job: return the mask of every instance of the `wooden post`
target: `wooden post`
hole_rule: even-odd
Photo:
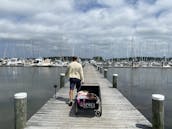
[[[99,71],[99,66],[97,66],[97,70]]]
[[[103,69],[103,67],[100,67],[100,73],[102,73]]]
[[[60,88],[64,87],[65,81],[65,75],[66,74],[62,73],[60,75]]]
[[[113,74],[113,81],[112,79],[113,88],[117,88],[117,79],[118,81],[117,77],[118,79],[118,74]]]
[[[153,129],[164,129],[164,103],[165,97],[163,95],[159,94],[152,94],[152,125]]]
[[[107,71],[109,70],[105,69],[104,70],[104,78],[107,78]]]
[[[27,117],[27,93],[23,92],[19,93],[16,93],[14,96],[14,113],[15,117],[14,115],[15,119],[15,129],[24,129],[26,125]]]
[[[57,89],[57,85],[54,85],[55,91],[55,95],[54,96],[56,100],[56,95]]]

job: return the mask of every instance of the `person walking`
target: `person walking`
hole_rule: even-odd
[[[66,71],[65,76],[69,78],[70,84],[69,96],[69,100],[68,105],[71,106],[72,106],[73,102],[74,92],[75,85],[78,93],[79,89],[80,91],[81,83],[84,83],[84,78],[82,65],[81,64],[77,62],[77,57],[73,57],[72,60],[72,61],[68,66]]]

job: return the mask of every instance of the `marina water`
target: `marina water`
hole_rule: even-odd
[[[60,73],[65,71],[65,68],[59,67],[0,67],[0,125],[0,129],[14,129],[14,113],[13,97],[15,93],[20,92],[28,92],[28,118],[40,109],[43,104],[50,98],[53,96],[54,92],[53,84],[57,84],[59,77]],[[171,95],[172,88],[172,69],[154,68],[108,68],[108,78],[111,82],[112,78],[112,74],[117,73],[118,75],[118,88],[129,101],[139,110],[151,121],[151,104],[152,100],[151,95],[155,93],[159,93],[165,95],[165,129],[172,129],[172,93]]]
[[[43,104],[51,97],[53,97],[54,91],[54,84],[58,84],[59,80],[60,73],[64,71],[65,69],[66,68],[58,67],[0,67],[0,129],[14,129],[14,94],[18,92],[27,92],[28,94],[28,118],[29,118],[40,109]]]
[[[164,103],[165,109],[165,129],[171,129],[172,127],[172,96],[171,91],[172,93],[172,69],[162,68],[109,68],[108,71],[108,78],[111,82],[112,80],[112,75],[115,73],[119,74],[118,75],[118,88],[122,93],[139,111],[151,122],[152,110],[152,94],[156,93],[165,95],[165,99]]]

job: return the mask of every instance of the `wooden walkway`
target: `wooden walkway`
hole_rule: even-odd
[[[100,117],[96,117],[92,115],[79,115],[75,116],[74,113],[73,107],[69,107],[66,103],[68,99],[69,83],[66,84],[65,87],[60,89],[57,93],[57,99],[53,98],[52,98],[34,115],[28,120],[27,125],[25,129],[151,129],[151,125],[149,121],[115,88],[112,88],[112,84],[99,73],[94,67],[90,65],[86,65],[84,69],[85,81],[85,83],[99,83],[100,87],[101,87],[102,103],[102,116]]]

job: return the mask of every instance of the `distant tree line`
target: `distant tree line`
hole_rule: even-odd
[[[126,60],[131,61],[162,61],[166,60],[167,61],[172,60],[172,57],[167,58],[163,57],[131,57],[127,58],[113,58],[109,60],[118,61]]]
[[[72,61],[72,57],[74,56],[64,56],[60,57],[58,56],[54,56],[52,57],[44,57],[44,59],[51,59],[53,61],[57,60],[68,61]],[[88,58],[80,58],[82,61],[87,60],[91,60]]]
[[[92,58],[94,60],[99,62],[100,60],[100,62],[105,60],[118,61],[128,60],[129,61],[164,61],[164,60],[168,61],[172,60],[172,57],[167,57],[169,58],[163,57],[127,57],[129,58],[125,57],[117,58],[103,59],[104,58],[100,56],[96,56]],[[45,59],[50,59],[54,61],[57,60],[68,61],[72,61],[72,56],[61,56],[63,57],[57,56],[54,56],[50,57],[42,57]],[[91,59],[89,58],[80,58],[82,61],[89,60]]]
[[[93,60],[98,61],[103,61],[103,57],[99,56],[95,56],[97,57],[93,57]]]

